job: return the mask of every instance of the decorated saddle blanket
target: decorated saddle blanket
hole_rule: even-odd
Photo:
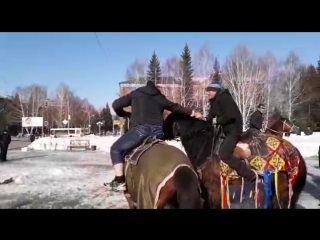
[[[291,181],[296,175],[298,171],[298,166],[300,159],[295,147],[291,143],[284,139],[271,135],[260,133],[261,134],[254,135],[249,143],[251,155],[245,160],[249,167],[254,170],[258,173],[262,174],[264,170],[269,170],[270,172],[279,171],[284,171],[288,172],[289,178]],[[225,163],[221,160],[221,175],[225,177],[234,178],[239,178],[238,174],[231,168]]]

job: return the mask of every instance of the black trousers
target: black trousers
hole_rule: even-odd
[[[8,145],[4,144],[0,144],[1,152],[1,159],[2,161],[6,161],[7,159],[7,157]]]
[[[233,155],[233,152],[240,138],[240,135],[226,135],[224,140],[220,146],[219,155],[222,161],[229,165],[232,168],[241,176],[246,180],[244,181],[251,181],[255,176],[254,172],[250,170],[245,162]]]

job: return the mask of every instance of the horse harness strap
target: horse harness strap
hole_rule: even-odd
[[[287,133],[288,132],[284,132],[285,126],[289,127],[289,125],[285,122],[288,120],[285,120],[281,123],[283,123],[282,131],[283,130],[282,132],[274,130],[270,128],[267,127],[265,128],[271,131],[276,133],[283,134]],[[290,128],[289,132],[293,132],[292,131],[294,127],[294,126],[293,124]]]
[[[126,161],[133,165],[137,165],[138,162],[143,153],[144,153],[153,146],[157,144],[165,144],[166,146],[166,142],[162,140],[158,139],[148,138],[142,143],[143,144],[130,152],[125,156],[125,161]]]

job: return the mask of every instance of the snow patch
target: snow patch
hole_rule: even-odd
[[[317,156],[318,154],[320,143],[320,133],[317,132],[312,135],[307,136],[303,134],[300,136],[294,135],[296,134],[291,134],[290,137],[285,137],[283,138],[287,140],[290,142],[299,149],[299,150],[303,157],[308,157]]]
[[[104,136],[102,137],[91,135],[87,136],[81,137],[75,137],[55,138],[47,137],[41,138],[36,140],[28,146],[28,149],[33,150],[67,150],[71,140],[89,140],[90,142],[90,146],[94,145],[97,146],[97,150],[99,150],[105,152],[109,152],[111,145],[120,137],[108,136]]]

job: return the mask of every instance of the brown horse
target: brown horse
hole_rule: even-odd
[[[283,134],[298,133],[299,131],[299,127],[295,126],[290,120],[281,116],[277,116],[274,120],[275,121],[271,121],[268,127],[266,128],[265,133],[268,134],[277,136],[282,138],[283,136]]]
[[[134,150],[126,156],[125,169],[125,173],[127,188],[125,195],[130,209],[161,209],[166,208],[193,209],[199,209],[203,208],[203,200],[201,197],[201,192],[198,175],[194,170],[187,156],[178,148],[171,146],[160,140],[150,138],[138,148]]]
[[[243,137],[234,152],[235,155],[245,160],[252,169],[263,175],[264,179],[263,184],[264,190],[261,189],[261,183],[256,182],[253,189],[256,208],[294,208],[298,200],[300,194],[304,187],[306,180],[307,171],[305,162],[299,151],[289,142],[273,135],[269,135],[261,133],[257,136],[252,136],[251,138]],[[229,205],[228,198],[228,185],[242,186],[242,179],[236,173],[236,172],[221,161],[216,153],[219,143],[219,137],[218,128],[214,128],[210,123],[190,117],[172,113],[165,120],[164,127],[165,139],[171,140],[180,135],[180,139],[192,164],[199,173],[201,181],[207,192],[208,197],[205,204],[209,204],[215,208],[225,208]]]

